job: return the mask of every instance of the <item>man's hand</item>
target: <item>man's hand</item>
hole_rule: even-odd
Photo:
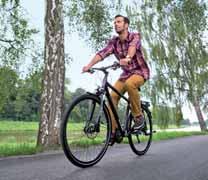
[[[86,65],[88,66],[84,66],[82,70],[82,73],[87,72],[88,72],[91,67],[92,66]]]
[[[120,59],[120,64],[121,66],[125,66],[129,64],[130,60],[129,58],[122,58],[124,59]]]

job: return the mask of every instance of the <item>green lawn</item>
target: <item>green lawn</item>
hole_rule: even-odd
[[[28,131],[26,130],[30,130],[37,131],[38,129],[38,122],[31,122],[15,121],[0,121],[0,131],[11,131],[15,130],[16,131],[21,130],[25,131],[24,130]]]
[[[18,155],[33,154],[40,151],[40,149],[36,148],[37,135],[38,131],[38,122],[31,122],[11,121],[0,121],[0,157],[15,155]],[[192,132],[170,131],[172,132],[166,131],[160,131],[153,135],[153,140],[156,141],[175,138],[180,137],[195,135],[203,135],[208,133],[196,132]],[[75,128],[81,129],[80,124],[73,126],[71,127],[77,129]],[[98,139],[95,141],[91,141],[91,144],[95,144],[101,141]],[[128,143],[127,138],[126,140],[125,138],[124,143]],[[89,144],[89,141],[85,142]],[[82,142],[82,144],[86,143]]]
[[[36,147],[36,143],[38,128],[38,123],[36,122],[31,122],[11,121],[0,121],[0,157],[5,156],[16,155],[29,154],[33,154],[39,150]]]

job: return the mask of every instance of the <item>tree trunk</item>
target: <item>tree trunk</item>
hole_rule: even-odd
[[[199,102],[200,101],[196,98],[195,98],[193,104],[194,107],[197,115],[198,120],[200,125],[201,131],[207,131],[206,123],[205,123],[202,113]]]
[[[41,117],[40,121],[37,145],[46,148],[56,146],[60,144],[59,135],[60,123],[62,116],[63,112],[64,86],[65,68],[64,55],[64,29],[62,4],[62,0],[46,0],[45,32],[45,40],[44,63],[45,65],[43,81],[43,89],[41,99]]]

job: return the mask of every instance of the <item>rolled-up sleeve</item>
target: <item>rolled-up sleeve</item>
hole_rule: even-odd
[[[132,33],[131,38],[130,36],[130,41],[129,46],[134,46],[137,48],[135,49],[140,49],[141,47],[141,41],[140,34],[138,33]]]
[[[107,47],[105,47],[101,50],[97,52],[97,56],[98,54],[103,60],[105,58],[114,52],[114,39],[110,39],[112,40],[109,40],[106,46]]]

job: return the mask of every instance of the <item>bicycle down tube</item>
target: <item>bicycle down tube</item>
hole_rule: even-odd
[[[113,104],[108,88],[109,87],[111,89],[123,99],[128,103],[127,107],[128,105],[129,107],[129,100],[115,89],[110,83],[106,82],[105,90],[106,92],[106,96],[108,100],[109,104],[115,118],[115,120],[118,126],[118,129],[121,133],[124,138],[125,134],[125,133],[122,128],[119,121],[119,117],[117,113],[116,109]]]

